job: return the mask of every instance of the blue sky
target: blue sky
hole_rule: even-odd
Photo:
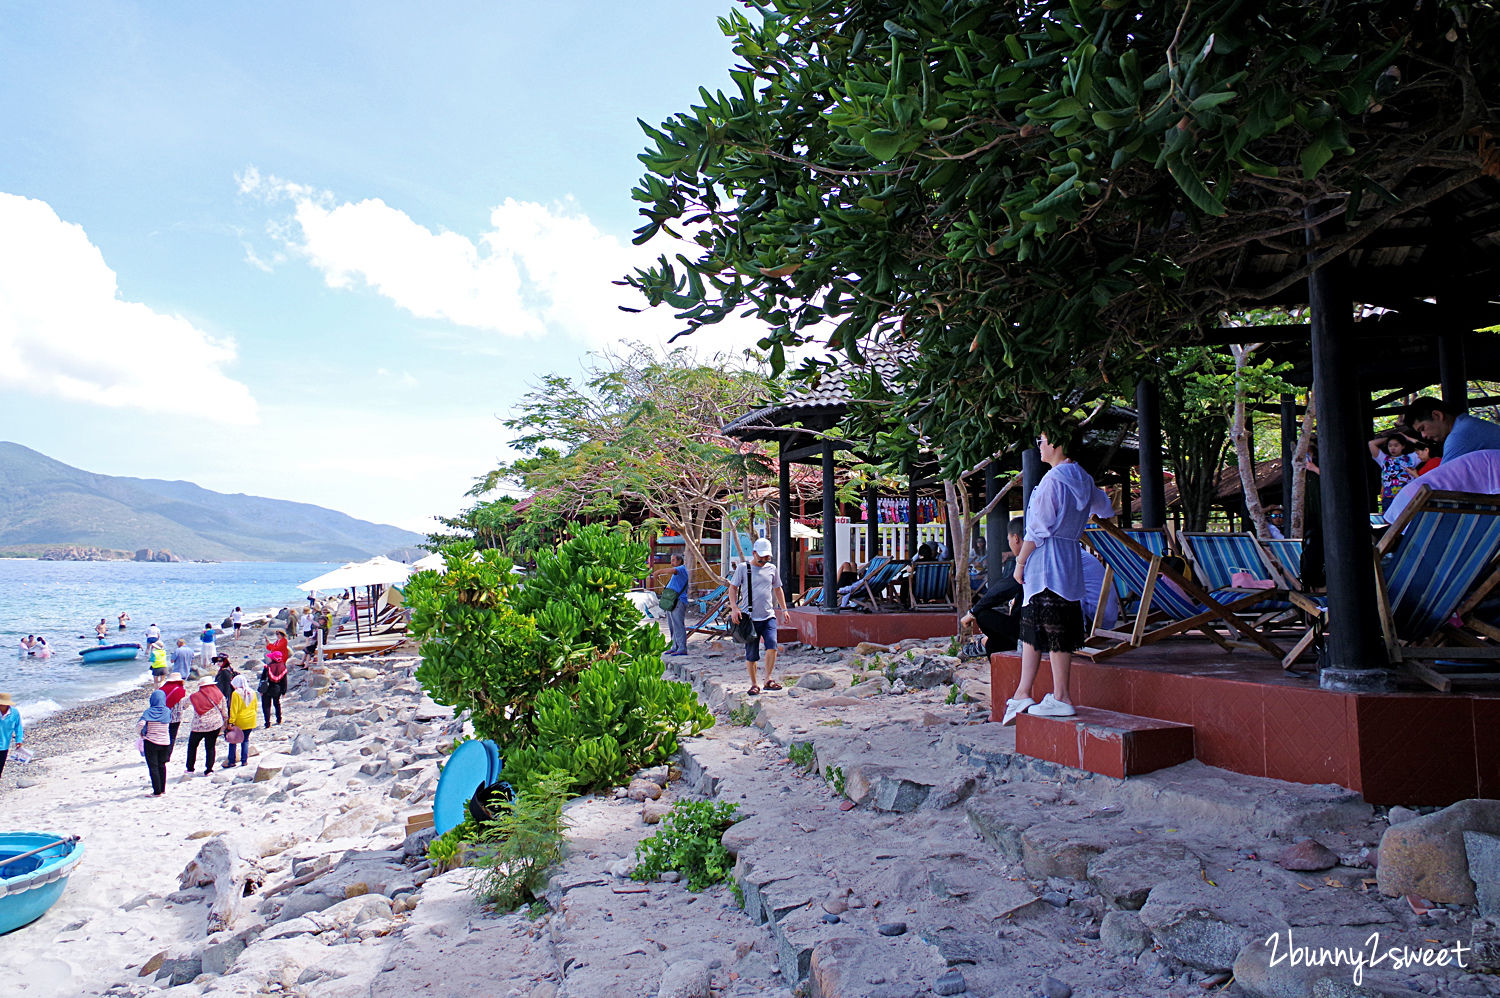
[[[502,417],[540,374],[577,371],[586,355],[628,338],[657,343],[677,328],[667,315],[629,316],[615,308],[631,294],[609,283],[644,257],[628,243],[638,217],[628,192],[640,174],[638,116],[653,124],[725,82],[732,55],[716,24],[729,3],[318,3],[47,1],[9,4],[0,37],[0,266],[0,435],[92,472],[190,480],[209,488],[314,502],[370,519],[419,528],[427,515],[456,510],[468,485],[506,453]],[[757,333],[746,326],[702,346],[751,346]]]

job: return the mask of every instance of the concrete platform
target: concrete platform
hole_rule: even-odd
[[[1360,792],[1370,804],[1445,805],[1467,798],[1500,796],[1500,689],[1445,694],[1417,688],[1386,694],[1346,694],[1319,689],[1315,674],[1302,677],[1284,672],[1269,656],[1246,652],[1228,655],[1205,641],[1168,642],[1100,663],[1074,658],[1069,692],[1076,704],[1192,726],[1193,756],[1205,764],[1239,773],[1307,784],[1335,784]],[[992,718],[1000,720],[1006,698],[1017,684],[1020,668],[1018,653],[991,656]],[[1032,693],[1038,700],[1051,689],[1050,671],[1044,661]]]
[[[926,611],[888,613],[864,613],[852,610],[833,612],[811,607],[795,607],[790,609],[791,627],[796,629],[803,643],[813,647],[828,648],[854,647],[863,641],[889,645],[908,638],[922,639],[951,637],[958,633],[958,616],[952,612]]]
[[[1189,725],[1080,706],[1077,715],[1070,717],[1050,717],[1022,714],[1017,719],[1016,747],[1022,754],[1067,766],[1118,778],[1148,773],[1194,759],[1193,727]]]

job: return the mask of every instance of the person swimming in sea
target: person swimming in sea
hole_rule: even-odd
[[[107,623],[105,618],[101,618],[98,624],[95,628],[97,638],[102,644],[106,639],[107,629]]]
[[[121,611],[118,616],[118,630],[125,630],[127,627],[127,622],[131,619],[127,612]]]

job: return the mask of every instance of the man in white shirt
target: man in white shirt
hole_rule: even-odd
[[[779,571],[771,561],[772,547],[768,538],[761,537],[754,542],[752,560],[737,567],[730,583],[728,594],[731,624],[737,625],[744,614],[749,614],[754,630],[752,636],[746,643],[746,665],[750,680],[749,695],[759,695],[762,686],[757,682],[757,666],[761,643],[766,646],[765,690],[780,690],[783,686],[773,678],[777,654],[777,619],[787,619],[787,607]]]

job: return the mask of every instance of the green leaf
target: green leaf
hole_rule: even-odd
[[[885,161],[897,156],[903,143],[903,137],[899,134],[886,129],[877,129],[863,139],[862,144],[868,153],[877,160]]]
[[[1301,162],[1304,179],[1310,180],[1314,178],[1322,168],[1333,157],[1333,150],[1324,137],[1320,136],[1308,145],[1304,150],[1301,156]]]
[[[1217,196],[1205,186],[1195,169],[1185,160],[1179,156],[1171,156],[1166,163],[1170,174],[1190,200],[1202,211],[1212,216],[1224,216],[1227,212],[1225,206]]]

